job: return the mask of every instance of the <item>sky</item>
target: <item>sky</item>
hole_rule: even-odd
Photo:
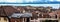
[[[14,2],[15,4],[15,2],[19,3],[30,2],[37,2],[38,1],[38,2],[42,1],[46,1],[44,2],[49,1],[59,1],[60,3],[60,0],[4,0],[0,0],[0,2]]]
[[[45,7],[50,6],[56,9],[58,9],[60,5],[58,4],[0,4],[0,6],[3,5],[3,6],[7,5],[16,6],[29,6],[27,5],[34,6],[44,6]]]
[[[29,5],[34,6],[52,6],[52,7],[57,9],[58,7],[59,9],[59,4],[0,4],[1,5],[8,5],[19,6],[25,6]],[[32,2],[38,2],[36,1],[40,2],[39,1],[43,2],[44,0],[0,0],[0,2],[9,2],[13,3],[11,2],[16,3],[24,3],[27,2],[25,3]],[[59,1],[60,3],[60,0],[45,0],[45,3],[47,1],[53,1],[51,2],[55,1]]]

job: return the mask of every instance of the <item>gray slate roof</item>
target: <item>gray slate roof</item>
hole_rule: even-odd
[[[18,18],[23,17],[32,17],[32,13],[13,13],[10,17],[9,15],[10,19],[12,17]]]

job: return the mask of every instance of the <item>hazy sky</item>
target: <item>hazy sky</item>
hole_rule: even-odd
[[[34,6],[50,6],[54,8],[59,8],[59,4],[0,4],[1,5],[8,5],[19,6],[25,6],[29,5]],[[16,2],[21,3],[30,2],[41,1],[45,1],[43,0],[0,0],[0,2],[14,2],[14,3]],[[60,1],[60,0],[44,0],[47,1]]]
[[[43,1],[60,1],[60,0],[0,0],[0,2],[17,2],[21,3],[26,2],[33,2],[40,1],[38,2]]]
[[[45,7],[50,6],[57,9],[58,7],[59,9],[59,4],[0,4],[0,7],[2,5],[6,5],[17,6],[29,6],[27,5],[36,6],[44,6]]]

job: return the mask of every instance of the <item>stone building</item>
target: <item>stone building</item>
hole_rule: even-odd
[[[10,19],[8,17],[0,16],[0,22],[10,22]]]
[[[48,19],[51,20],[49,19],[54,18],[56,17],[53,15],[58,14],[59,15],[59,13],[60,15],[59,10],[53,11],[50,10],[53,8],[47,7],[48,8],[43,7],[39,7],[27,6],[0,6],[0,16],[5,16],[9,18],[10,20],[10,22],[34,22],[32,21],[36,22],[34,21],[39,22],[40,22],[40,18],[41,20],[45,19],[44,20]],[[58,19],[54,19],[52,20],[56,20]],[[53,17],[53,16],[54,16],[55,17]],[[60,16],[58,16],[58,17],[59,17]]]

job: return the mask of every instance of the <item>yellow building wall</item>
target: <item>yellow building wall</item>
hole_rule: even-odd
[[[7,17],[5,21],[4,18],[5,17],[0,17],[0,22],[9,22],[8,18]]]

